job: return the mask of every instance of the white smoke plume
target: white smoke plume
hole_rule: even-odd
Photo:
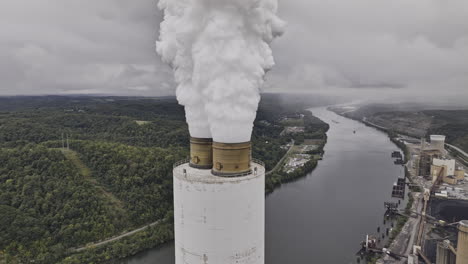
[[[176,93],[179,103],[185,106],[187,120],[191,136],[206,138],[212,137],[215,142],[236,143],[250,141],[252,129],[260,98],[260,88],[264,82],[264,74],[275,65],[270,45],[274,38],[282,34],[285,23],[277,17],[278,0],[160,0],[158,6],[164,13],[164,20],[161,24],[160,37],[156,48],[162,59],[173,67],[176,81],[178,85]]]

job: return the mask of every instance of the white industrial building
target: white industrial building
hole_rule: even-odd
[[[455,163],[456,163],[454,159],[442,159],[434,158],[432,164],[436,166],[440,166],[441,167],[446,166],[446,171],[447,169],[446,175],[450,176],[455,175],[455,167],[456,167]]]

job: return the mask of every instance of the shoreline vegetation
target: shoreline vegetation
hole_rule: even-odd
[[[172,184],[172,164],[188,155],[188,135],[183,110],[174,99],[71,97],[26,97],[12,99],[9,105],[0,106],[0,160],[4,166],[0,170],[0,212],[3,216],[0,223],[0,263],[25,263],[33,260],[37,263],[113,263],[118,260],[161,245],[173,239]],[[270,193],[283,184],[305,176],[315,168],[325,145],[328,125],[304,109],[311,106],[298,104],[282,104],[276,96],[263,96],[252,137],[253,147],[253,156],[265,162],[267,171],[271,171],[280,160],[284,164],[267,176],[265,194]],[[159,220],[159,224],[103,245],[76,252],[74,249],[100,242],[142,227]],[[281,169],[292,155],[311,155],[306,163],[287,173]],[[301,132],[283,133],[287,127],[302,127]],[[311,139],[316,146],[313,150],[296,151],[309,144]],[[294,142],[293,150],[290,155],[286,146],[290,142]]]
[[[293,148],[300,149],[311,145],[306,141],[313,141],[317,144],[313,150],[306,151],[302,150],[294,150],[290,153],[285,153],[285,156],[279,162],[279,171],[273,172],[266,176],[266,194],[270,194],[277,188],[286,183],[292,182],[306,176],[314,170],[324,153],[324,147],[327,142],[327,133],[329,129],[329,125],[325,123],[316,117],[308,110],[304,110],[298,113],[304,127],[304,132],[297,133],[291,136],[294,145],[290,147]],[[307,160],[304,164],[288,172],[284,168],[289,159],[293,158],[293,155],[304,155]],[[291,122],[290,118],[287,122]]]

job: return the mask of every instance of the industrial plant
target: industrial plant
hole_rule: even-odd
[[[400,187],[400,198],[404,197],[405,184],[415,192],[409,194],[415,198],[411,208],[404,213],[400,212],[397,205],[387,205],[387,215],[396,214],[415,219],[406,222],[401,232],[390,247],[394,256],[396,248],[407,250],[409,255],[397,255],[397,258],[385,257],[377,263],[409,263],[413,264],[420,263],[433,264],[468,264],[468,258],[468,213],[468,176],[465,172],[467,167],[463,160],[452,155],[453,150],[446,147],[444,135],[431,135],[429,144],[424,138],[420,140],[402,135],[397,139],[400,143],[404,143],[409,153],[406,165],[408,182],[402,179],[402,184],[395,187]]]
[[[461,194],[466,192],[466,189],[455,187],[457,185],[464,185],[465,179],[465,171],[462,162],[459,162],[448,154],[448,152],[445,148],[445,136],[439,135],[430,135],[431,140],[429,145],[423,139],[421,142],[419,161],[419,176],[421,176],[432,184],[431,190],[432,189],[436,197],[440,197],[449,198],[448,192],[444,190],[448,186],[452,186],[453,191],[457,190]],[[452,196],[451,198],[456,198],[458,197]],[[464,195],[459,198],[464,198]]]

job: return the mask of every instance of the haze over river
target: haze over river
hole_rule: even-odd
[[[300,264],[307,263],[328,264],[355,263],[356,258],[354,254],[359,250],[361,242],[367,233],[375,233],[377,227],[382,225],[385,201],[390,201],[391,188],[398,176],[404,175],[402,167],[393,164],[391,152],[398,149],[384,133],[353,120],[342,117],[323,108],[312,108],[313,114],[330,125],[324,158],[312,173],[296,181],[282,186],[267,197],[266,202],[266,264]],[[127,260],[126,264],[174,264],[174,248],[172,243],[161,248],[149,250]]]

